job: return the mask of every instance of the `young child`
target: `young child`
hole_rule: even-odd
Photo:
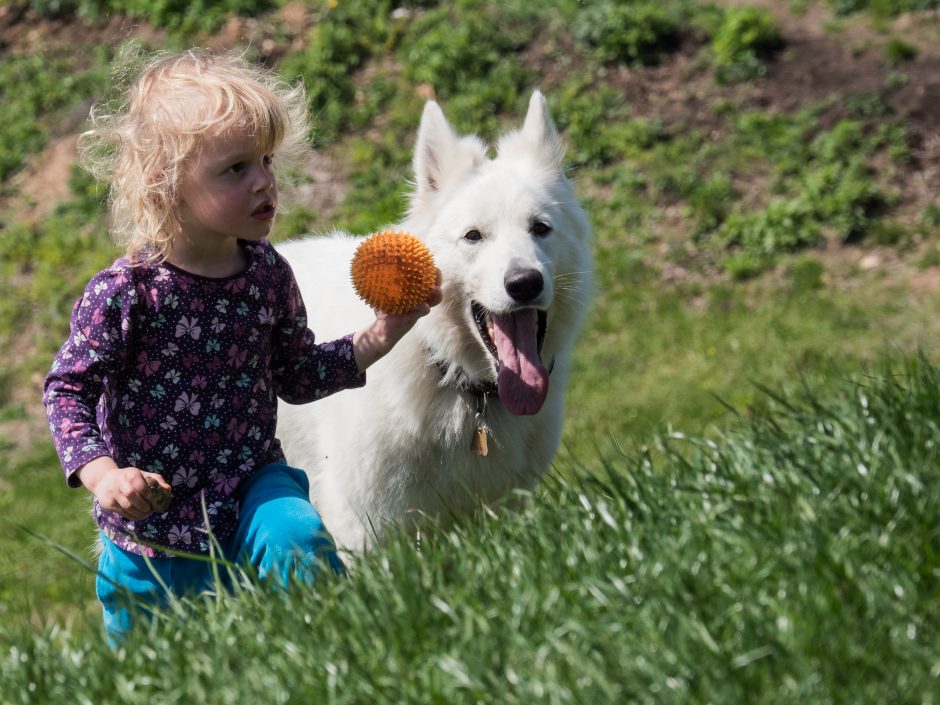
[[[306,474],[287,465],[275,434],[277,398],[301,404],[365,383],[365,369],[382,356],[441,298],[439,284],[427,302],[401,317],[378,314],[372,325],[333,342],[315,343],[291,269],[267,241],[279,203],[275,170],[304,151],[308,129],[303,88],[285,84],[239,57],[186,53],[152,59],[128,92],[126,109],[107,117],[93,116],[93,129],[81,136],[86,166],[110,182],[114,233],[126,247],[126,255],[92,278],[72,313],[70,335],[57,355],[45,383],[44,405],[68,484],[90,490],[103,544],[96,587],[109,637],[116,642],[131,626],[125,595],[156,605],[167,599],[161,583],[178,595],[210,586],[211,564],[162,551],[207,554],[213,537],[229,560],[246,563],[286,585],[292,574],[311,582],[321,561],[342,570],[329,537],[309,500]],[[172,493],[169,507],[159,512],[150,507],[158,486]]]

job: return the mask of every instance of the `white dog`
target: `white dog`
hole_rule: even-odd
[[[572,348],[591,294],[590,227],[562,170],[563,148],[540,92],[533,93],[522,129],[501,137],[495,159],[490,159],[480,138],[457,136],[436,102],[426,103],[419,129],[414,157],[416,184],[406,220],[396,227],[424,240],[443,275],[443,300],[387,356],[367,371],[367,385],[303,406],[280,405],[278,431],[289,463],[307,470],[311,478],[312,498],[340,549],[367,550],[390,522],[412,522],[425,514],[445,520],[500,498],[515,488],[529,488],[546,472],[559,444]],[[350,262],[360,239],[338,234],[288,242],[277,248],[291,264],[307,306],[310,326],[320,340],[331,340],[367,323],[374,314],[356,297],[349,278]]]

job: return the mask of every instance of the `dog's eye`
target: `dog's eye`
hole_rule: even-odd
[[[481,240],[483,236],[479,230],[475,229],[471,229],[464,235],[464,239],[471,241],[477,241]]]
[[[532,225],[530,230],[534,235],[539,236],[543,236],[549,233],[552,229],[550,225],[540,220],[536,220]]]

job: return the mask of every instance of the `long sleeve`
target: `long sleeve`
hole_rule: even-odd
[[[74,473],[86,463],[98,457],[111,454],[96,412],[98,404],[110,376],[126,364],[127,339],[131,333],[132,309],[137,303],[137,294],[123,271],[110,269],[99,273],[89,283],[80,299],[73,308],[69,336],[59,351],[45,380],[43,401],[54,442],[69,485],[75,488],[81,484]]]
[[[273,333],[272,356],[272,374],[276,394],[286,402],[294,404],[305,403],[319,399],[341,390],[364,386],[366,379],[365,374],[359,372],[353,350],[351,334],[337,340],[318,344],[313,333],[307,326],[306,310],[296,281],[288,268],[286,300],[281,318],[276,322]]]

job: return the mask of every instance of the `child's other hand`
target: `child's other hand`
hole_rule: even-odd
[[[408,312],[399,315],[376,312],[376,320],[368,327],[354,334],[353,343],[356,358],[360,371],[364,371],[373,363],[388,353],[407,332],[411,330],[420,318],[430,313],[431,309],[442,301],[442,274],[437,268],[435,285],[427,299]]]
[[[171,487],[159,474],[142,471],[134,467],[128,467],[115,470],[103,476],[95,488],[94,493],[103,509],[114,512],[129,520],[140,520],[145,519],[152,514],[150,501],[151,491],[148,480],[154,480],[167,491],[172,491]]]
[[[173,489],[160,474],[150,472],[146,472],[134,467],[118,468],[110,458],[100,458],[89,463],[78,472],[83,485],[97,498],[102,509],[116,513],[127,519],[134,520],[146,519],[152,512],[150,503],[151,491],[148,481],[154,481],[169,492]]]

